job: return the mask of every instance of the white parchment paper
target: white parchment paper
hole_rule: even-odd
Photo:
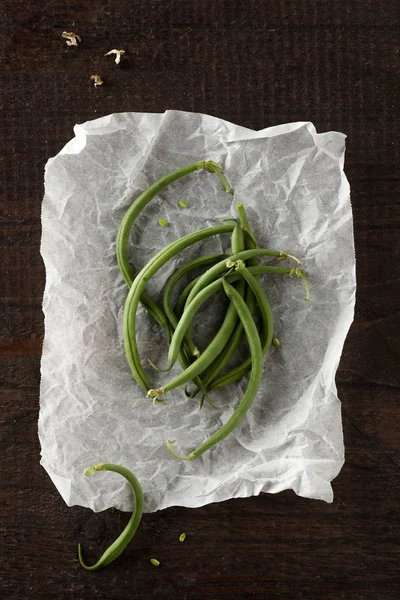
[[[99,511],[113,506],[128,511],[131,507],[130,490],[121,477],[103,472],[89,479],[81,476],[85,467],[102,462],[120,463],[134,471],[143,487],[147,513],[174,505],[194,507],[231,498],[290,489],[302,496],[332,501],[331,481],[343,466],[344,456],[340,407],[334,380],[345,337],[353,317],[355,293],[355,262],[349,186],[343,171],[345,135],[335,132],[317,134],[312,123],[291,123],[256,132],[204,114],[170,111],[161,114],[135,113],[115,114],[74,127],[75,137],[46,166],[42,219],[43,233],[41,250],[46,269],[46,284],[43,302],[45,321],[39,426],[43,465],[68,505],[78,504]],[[267,275],[263,284],[273,308],[276,334],[282,345],[269,351],[261,389],[243,424],[233,434],[194,462],[177,461],[166,451],[166,439],[176,439],[175,450],[187,454],[221,426],[234,411],[246,387],[247,380],[211,395],[214,402],[224,409],[218,412],[206,404],[200,413],[197,400],[188,400],[180,389],[168,394],[168,402],[154,407],[134,381],[124,354],[122,330],[123,305],[128,291],[116,265],[115,242],[119,225],[128,206],[146,187],[165,174],[202,158],[220,162],[235,194],[226,194],[217,176],[203,171],[187,176],[163,191],[141,214],[131,235],[131,261],[137,271],[162,247],[186,233],[219,223],[224,217],[235,216],[235,204],[244,202],[258,245],[291,252],[302,259],[311,287],[311,303],[305,303],[302,282],[295,278]],[[140,309],[138,342],[144,366],[148,358],[165,365],[166,340],[144,311]],[[178,265],[204,253],[224,251],[230,247],[229,235],[191,247],[165,267],[149,288],[159,301],[162,285]],[[196,324],[199,335],[216,326],[214,302],[208,304]],[[189,208],[182,211],[176,201],[184,200]],[[168,220],[168,228],[159,227],[159,218]],[[149,370],[156,385],[161,381]]]

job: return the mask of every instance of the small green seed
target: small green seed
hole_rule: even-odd
[[[160,225],[164,227],[167,227],[168,226],[168,222],[166,220],[162,219],[160,219],[159,222]]]
[[[157,559],[153,558],[150,559],[151,564],[155,566],[159,566],[160,564],[160,563]]]
[[[182,533],[179,538],[179,541],[182,542],[186,539],[186,533]]]
[[[272,340],[273,345],[278,348],[279,346],[280,348],[280,342],[278,338],[274,337]]]
[[[179,201],[177,202],[178,206],[180,206],[182,208],[188,208],[186,203],[183,201]]]

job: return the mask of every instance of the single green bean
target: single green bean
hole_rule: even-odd
[[[186,308],[196,294],[205,286],[223,274],[226,270],[226,261],[223,260],[218,263],[206,271],[199,279],[196,284],[192,289],[186,301]],[[245,261],[253,257],[264,256],[276,257],[282,260],[286,258],[292,258],[300,264],[299,260],[283,251],[256,248],[254,249],[246,250],[230,256],[229,260],[233,263],[239,260]]]
[[[244,244],[246,250],[251,249],[257,249],[258,245],[250,229],[249,223],[245,209],[242,203],[240,203],[236,206],[238,213],[242,230],[244,234]],[[250,267],[257,266],[257,257],[252,257],[247,260],[246,266]]]
[[[237,254],[245,249],[244,238],[244,233],[242,229],[241,224],[237,219],[228,218],[222,221],[232,221],[235,223],[231,239],[231,248],[232,254]],[[194,345],[192,341],[192,325],[190,323],[185,334],[186,344],[193,348]],[[245,281],[241,280],[239,284],[238,290],[243,298],[245,291]],[[230,336],[236,328],[238,320],[230,318],[230,322],[232,330]],[[220,353],[227,347],[227,343],[225,343]],[[232,309],[234,314],[237,312]],[[213,361],[210,365],[214,363],[214,358]],[[223,331],[229,331],[228,329]],[[216,358],[218,360],[218,354]]]
[[[154,198],[167,186],[177,180],[189,174],[202,169],[215,174],[222,180],[226,192],[231,192],[231,188],[224,177],[221,172],[222,167],[213,161],[205,161],[201,160],[170,173],[164,176],[147,188],[133,203],[125,214],[120,226],[117,238],[116,250],[118,265],[121,273],[129,288],[134,280],[134,275],[128,259],[128,244],[130,233],[135,221],[140,213],[147,205]],[[160,324],[163,328],[168,329],[167,320],[162,311],[145,290],[141,298],[141,302],[144,307],[156,322]]]
[[[139,273],[133,282],[128,294],[125,304],[124,313],[124,341],[126,354],[133,376],[139,385],[146,391],[151,388],[151,386],[141,364],[136,339],[136,314],[140,299],[147,283],[165,263],[186,248],[206,238],[225,233],[231,233],[233,229],[233,225],[221,225],[201,230],[187,235],[172,243],[155,255]]]
[[[261,341],[264,355],[268,351],[271,342],[270,337],[272,333],[273,321],[271,308],[267,299],[258,281],[258,276],[266,274],[278,274],[291,276],[295,275],[300,278],[305,282],[304,270],[299,268],[278,267],[270,266],[254,266],[243,269],[243,275],[254,275],[254,281],[248,277],[247,278],[250,287],[253,292],[261,313]],[[251,364],[251,357],[229,372],[220,376],[209,383],[204,375],[206,371],[202,375],[203,386],[207,386],[208,390],[224,387],[229,384],[239,380],[250,370]],[[224,276],[227,281],[231,283],[235,282],[242,276],[236,272]],[[202,387],[198,387],[190,393],[186,393],[187,397],[194,398]],[[238,267],[242,266],[239,262]]]
[[[178,297],[175,307],[175,311],[174,311],[178,318],[178,319],[182,316],[185,304],[191,290],[197,282],[200,279],[201,275],[199,275],[185,287]]]
[[[261,312],[262,322],[262,335],[261,333],[263,355],[266,354],[271,344],[273,336],[273,320],[271,308],[267,299],[258,281],[254,275],[263,274],[265,268],[261,266],[256,267],[242,268],[241,272],[244,277],[251,288],[254,294]],[[229,372],[215,379],[208,386],[209,390],[224,387],[239,380],[248,372],[251,367],[251,359],[247,359]],[[304,281],[308,297],[309,290],[307,281],[305,277],[304,270],[299,268],[290,269],[280,272],[291,276],[295,275]],[[240,263],[237,268],[241,268]]]
[[[257,276],[261,274],[286,274],[293,275],[296,271],[300,272],[303,269],[296,269],[284,267],[266,266],[255,267],[249,267],[250,271]],[[183,289],[178,298],[175,307],[175,313],[179,318],[182,316],[186,301],[191,291],[195,285],[199,280],[201,275],[192,281]],[[237,276],[233,276],[232,275],[233,279],[229,278],[232,276],[226,276],[229,281],[238,281],[240,278]]]
[[[120,226],[117,239],[117,257],[118,263],[121,273],[130,288],[134,279],[134,275],[128,259],[128,244],[130,233],[135,221],[140,213],[149,203],[153,199],[166,187],[177,180],[189,174],[201,169],[218,174],[220,176],[221,167],[212,161],[206,161],[200,160],[170,173],[164,176],[147,188],[133,203],[125,214]],[[229,193],[231,190],[225,179],[223,179],[225,190]]]
[[[173,329],[175,328],[178,322],[178,319],[171,305],[171,297],[174,287],[184,275],[191,271],[211,264],[227,256],[223,254],[213,254],[195,259],[177,269],[168,280],[164,289],[163,302],[164,313],[165,313]],[[192,361],[187,357],[191,357],[198,356],[198,351],[193,344],[192,347],[188,349],[188,356],[184,352],[182,348],[177,356],[184,371],[187,369]],[[197,377],[193,381],[199,389],[203,389],[201,378]],[[149,361],[152,366],[158,370],[164,371],[155,366],[151,361]],[[172,333],[171,334],[169,341],[171,341]]]
[[[237,313],[234,305],[232,302],[227,311],[222,325],[212,341],[200,355],[195,362],[191,364],[188,368],[163,387],[156,389],[149,389],[147,396],[154,399],[175,388],[186,383],[204,371],[204,370],[215,358],[219,354],[231,335],[232,329],[235,325],[237,320]],[[205,301],[223,287],[223,279],[219,278],[201,291],[197,295],[193,300],[182,316],[172,337],[169,350],[168,361],[168,367],[173,366],[187,330],[196,312]]]
[[[143,511],[144,502],[142,489],[139,482],[132,472],[125,467],[108,463],[90,467],[84,471],[84,475],[89,476],[98,471],[110,471],[115,472],[123,476],[129,483],[133,492],[135,504],[130,520],[122,532],[118,537],[104,552],[96,564],[89,566],[84,561],[81,545],[78,545],[78,554],[81,565],[88,570],[96,570],[109,564],[117,558],[122,553],[124,549],[133,537],[140,523]]]
[[[241,223],[236,220],[238,219],[233,219],[235,223],[234,229],[232,233],[231,246],[232,254],[235,254],[244,250],[245,248],[244,237],[244,233],[241,227]],[[225,221],[232,220],[230,219],[225,219]]]
[[[233,414],[223,426],[195,450],[185,457],[176,455],[172,450],[171,446],[174,441],[168,441],[167,445],[172,454],[178,458],[189,460],[193,460],[227,437],[241,423],[252,404],[259,388],[261,382],[263,371],[263,355],[259,335],[253,318],[244,300],[231,284],[223,277],[223,282],[224,290],[227,296],[233,303],[244,328],[247,337],[251,355],[252,363],[251,375],[249,381],[246,391],[240,403]]]
[[[163,309],[173,329],[175,329],[179,320],[172,307],[171,298],[174,288],[180,280],[187,274],[195,270],[209,265],[228,257],[230,255],[222,254],[212,254],[201,257],[199,257],[179,267],[170,277],[165,285],[163,297]],[[193,345],[189,350],[192,356],[194,355],[195,346]]]
[[[231,358],[240,345],[243,335],[243,326],[240,319],[230,339],[219,356],[202,375],[202,380],[206,389],[208,389],[210,384],[224,368],[229,362]],[[236,208],[238,212],[241,235],[240,244],[236,246],[237,250],[232,246],[232,253],[238,252],[245,249],[253,249],[258,247],[252,235],[249,237],[250,231],[248,219],[243,204],[239,203]],[[246,285],[245,301],[252,315],[255,309],[255,298],[250,286]],[[257,257],[249,258],[246,264],[249,266],[257,266]]]

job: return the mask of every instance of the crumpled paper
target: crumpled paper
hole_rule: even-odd
[[[337,132],[318,133],[309,122],[292,123],[255,131],[203,114],[169,111],[162,114],[136,113],[113,114],[74,127],[75,136],[46,166],[42,221],[43,233],[41,251],[47,272],[44,296],[45,338],[43,347],[39,433],[42,450],[41,462],[68,505],[81,505],[97,511],[112,507],[130,511],[132,501],[129,486],[117,475],[102,472],[89,479],[81,476],[85,467],[102,462],[122,463],[136,474],[144,490],[146,513],[174,505],[195,507],[222,500],[292,489],[301,496],[333,501],[331,481],[340,471],[344,460],[341,412],[334,379],[346,335],[353,318],[355,294],[355,260],[349,186],[343,171],[345,136]],[[219,223],[224,217],[235,216],[235,204],[244,202],[251,226],[260,245],[289,252],[301,258],[311,286],[311,303],[304,302],[305,291],[299,279],[269,274],[262,281],[271,304],[280,346],[268,352],[262,386],[243,424],[226,439],[193,462],[175,460],[166,450],[166,440],[176,438],[175,451],[186,454],[198,446],[231,416],[245,389],[246,381],[212,393],[211,400],[223,410],[218,411],[206,404],[201,412],[197,400],[188,400],[180,389],[168,394],[168,401],[155,407],[133,380],[124,352],[122,329],[123,307],[128,290],[118,270],[115,254],[116,235],[125,210],[145,188],[166,173],[203,158],[220,162],[235,194],[226,194],[218,177],[202,170],[177,181],[160,194],[141,214],[131,235],[130,259],[137,271],[162,247],[186,233]],[[147,364],[148,357],[160,365],[166,364],[166,342],[164,334],[140,308],[138,342],[143,362],[156,386],[175,374],[158,375]],[[178,265],[204,253],[230,249],[229,235],[194,245],[169,263],[148,287],[160,300],[160,289]],[[195,323],[194,336],[214,332],[217,302],[223,304],[223,298],[207,303]],[[158,219],[166,219],[170,226],[160,227]],[[189,209],[179,208],[177,201],[184,201]]]

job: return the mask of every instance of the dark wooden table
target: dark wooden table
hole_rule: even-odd
[[[400,268],[399,138],[395,123],[399,107],[399,1],[347,0],[67,0],[3,0],[0,10],[1,193],[0,214],[1,255],[0,320],[1,475],[2,550],[0,572],[1,599],[97,599],[284,600],[393,600],[399,598],[399,426],[400,348],[399,340]],[[37,431],[41,346],[44,332],[41,304],[45,275],[39,252],[44,165],[72,136],[72,125],[113,112],[130,111],[160,111],[178,109],[208,113],[254,129],[297,120],[312,120],[319,131],[336,130],[347,133],[346,171],[352,188],[358,280],[356,317],[346,342],[336,381],[343,406],[346,464],[334,484],[335,501],[330,505],[297,497],[291,492],[230,501],[194,510],[174,508],[145,516],[134,541],[117,562],[103,572],[89,573],[81,568],[76,557],[76,542],[91,546],[97,556],[127,521],[128,515],[117,511],[95,514],[81,507],[67,508],[40,464]],[[113,47],[126,49],[126,59],[118,69],[104,53]],[[68,48],[60,36],[64,30],[77,32],[83,40],[78,48]],[[95,73],[102,76],[105,85],[95,88],[88,78]],[[156,569],[147,561],[155,550],[163,565]],[[191,534],[183,545],[174,541],[181,530]]]

